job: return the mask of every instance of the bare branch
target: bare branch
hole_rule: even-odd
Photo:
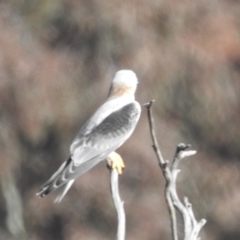
[[[193,150],[186,150],[192,145],[188,144],[180,143],[177,147],[176,151],[171,168],[171,170],[175,177],[173,178],[174,182],[174,187],[170,190],[172,190],[171,195],[174,202],[174,205],[178,211],[179,211],[183,218],[184,224],[184,240],[197,240],[197,239],[199,232],[203,226],[206,222],[206,221],[207,220],[203,219],[198,223],[195,218],[192,208],[192,204],[190,204],[187,197],[184,197],[184,204],[179,200],[176,189],[176,183],[177,173],[181,170],[177,169],[178,165],[183,158],[191,156],[197,153]]]
[[[143,105],[147,108],[148,117],[149,121],[149,124],[151,135],[152,140],[153,144],[152,146],[157,156],[160,166],[162,167],[168,163],[164,160],[164,159],[161,153],[157,139],[154,129],[154,119],[152,113],[152,106],[155,101],[156,100],[151,100],[151,101]]]
[[[150,131],[153,144],[153,148],[155,152],[161,169],[166,181],[165,190],[165,196],[167,203],[170,216],[171,226],[172,230],[172,234],[173,240],[178,240],[177,229],[177,222],[176,213],[171,196],[171,190],[173,181],[172,180],[172,175],[170,170],[168,166],[168,161],[164,160],[164,159],[159,148],[159,146],[156,135],[154,129],[154,120],[152,112],[152,106],[155,100],[153,100],[143,105],[147,108],[147,109],[149,124]]]
[[[118,183],[118,173],[116,169],[112,169],[114,170],[111,170],[111,189],[113,201],[117,212],[118,218],[118,225],[117,236],[117,240],[124,240],[125,238],[125,224],[126,222],[124,208],[124,203],[121,199],[119,194]]]
[[[111,155],[111,160],[109,156],[108,159],[108,166],[110,170],[111,174],[111,191],[114,204],[117,213],[118,219],[117,240],[124,240],[125,238],[125,231],[126,220],[124,208],[124,203],[121,199],[119,193],[118,181],[119,177],[118,170],[117,168],[112,168],[112,165],[115,160],[116,162],[116,153],[115,152],[114,159]],[[118,155],[117,158],[119,158],[121,156],[117,154]]]
[[[181,171],[178,168],[179,163],[183,158],[191,156],[197,153],[195,150],[186,150],[192,145],[182,143],[178,144],[170,169],[168,166],[168,161],[164,160],[159,147],[154,128],[154,121],[152,113],[152,106],[155,100],[153,100],[143,105],[147,108],[150,131],[153,144],[153,148],[155,152],[161,169],[164,177],[166,181],[165,192],[165,197],[167,202],[170,215],[172,231],[173,240],[178,240],[177,227],[177,221],[175,209],[176,208],[182,216],[184,224],[184,240],[197,240],[199,232],[206,222],[205,218],[198,222],[196,221],[191,205],[186,197],[184,199],[184,203],[181,202],[178,196],[176,188],[176,182],[178,174]]]

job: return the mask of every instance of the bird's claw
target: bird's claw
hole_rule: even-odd
[[[109,168],[112,169],[116,169],[119,175],[121,175],[125,166],[124,162],[120,155],[115,152],[112,152],[107,158],[107,163]]]

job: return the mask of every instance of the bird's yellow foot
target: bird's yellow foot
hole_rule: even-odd
[[[120,155],[115,152],[113,152],[107,157],[108,167],[111,169],[116,169],[119,175],[121,175],[123,171],[124,167],[125,169],[125,165],[123,161],[123,160]]]

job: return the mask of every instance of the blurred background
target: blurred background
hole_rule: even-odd
[[[108,0],[101,1],[93,0],[1,0],[0,6],[0,240],[53,240],[86,240],[114,239],[117,227],[116,215],[109,189],[109,172],[104,161],[78,179],[62,202],[58,204],[53,204],[57,191],[42,199],[35,196],[40,187],[53,173],[68,156],[71,142],[82,125],[91,115],[98,106],[105,101],[111,81],[116,70],[131,69],[135,71],[140,81],[136,96],[137,100],[142,104],[152,99],[156,100],[153,108],[158,139],[164,158],[171,160],[177,144],[181,142],[190,143],[198,154],[183,161],[180,166],[182,170],[178,180],[178,192],[181,197],[188,196],[198,220],[205,217],[208,221],[201,232],[202,239],[215,240],[240,240],[240,161],[240,4],[238,0],[184,0],[126,0],[122,1]],[[126,239],[131,240],[161,239],[171,240],[169,217],[164,197],[164,181],[151,145],[146,112],[143,106],[141,119],[132,137],[118,151],[125,160],[126,168],[120,179],[120,194],[125,203],[127,222]],[[183,236],[182,223],[179,223],[180,238]]]

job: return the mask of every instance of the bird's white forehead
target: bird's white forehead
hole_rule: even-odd
[[[117,72],[116,72],[115,76],[112,82],[114,85],[116,85],[114,84],[119,85],[119,84],[131,87],[135,87],[137,85],[138,81],[136,74],[131,70],[121,70]]]

